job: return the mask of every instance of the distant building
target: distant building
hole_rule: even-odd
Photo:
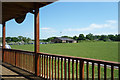
[[[56,37],[56,38],[51,40],[51,42],[56,43],[77,43],[77,41],[73,39],[60,37]]]

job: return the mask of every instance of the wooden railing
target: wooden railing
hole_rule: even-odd
[[[34,54],[35,53],[31,52],[18,50],[9,49],[5,49],[3,50],[4,52],[4,62],[8,63],[14,66],[21,68],[30,72],[35,73],[34,66],[35,68],[34,64],[35,60],[34,57],[35,59]]]
[[[88,79],[86,80],[93,79],[91,80],[98,79],[98,80],[102,79],[106,80],[110,78],[112,80],[116,79],[119,80],[120,80],[120,63],[116,62],[106,61],[93,59],[87,58],[75,57],[69,56],[57,55],[45,53],[37,53],[39,56],[39,68],[40,68],[39,72],[39,76],[43,78],[52,79],[63,79],[67,80],[65,79],[71,80],[69,79],[75,80],[81,80]],[[35,73],[35,57],[34,52],[26,51],[11,49],[4,49],[4,62],[8,63],[21,68],[33,73]]]

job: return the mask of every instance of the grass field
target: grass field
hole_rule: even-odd
[[[101,60],[114,61],[118,62],[118,42],[82,42],[80,43],[65,43],[49,44],[41,44],[40,47],[40,52],[42,52],[54,54],[66,55],[71,56],[83,57],[88,58],[100,59]],[[14,49],[18,49],[32,51],[34,50],[34,45],[12,45],[11,47]],[[111,69],[109,68],[107,68],[107,78],[109,78],[112,76],[108,73],[111,73]],[[90,64],[89,71],[89,76],[91,79],[92,75],[92,67]],[[118,78],[118,69],[115,69],[114,72],[114,77],[117,78]],[[98,76],[97,66],[95,66],[95,78],[99,77]],[[101,78],[103,78],[104,74],[104,69],[105,68],[101,67]],[[86,72],[86,64],[85,66],[85,72]],[[71,70],[72,72],[72,68],[71,66]],[[76,67],[75,70],[73,71],[76,71]],[[63,68],[64,70],[64,65]],[[87,73],[85,73],[83,73],[85,74]],[[76,63],[75,64],[76,66]],[[71,75],[72,77],[72,74]]]
[[[55,54],[65,55],[72,56],[82,57],[89,58],[99,59],[101,60],[114,61],[118,62],[118,42],[83,42],[79,43],[64,43],[48,44],[40,44],[40,52],[50,53]],[[12,45],[10,46],[14,49],[18,49],[32,51],[34,50],[34,45]]]

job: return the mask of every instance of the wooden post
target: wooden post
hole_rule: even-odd
[[[64,58],[64,67],[65,71],[64,72],[64,76],[65,80],[67,80],[67,65],[66,58]]]
[[[84,61],[82,59],[80,62],[80,80],[84,80]]]
[[[76,60],[76,80],[80,80],[78,78],[78,60]]]
[[[92,61],[92,80],[95,80],[94,77],[95,76],[94,71],[94,63]]]
[[[100,63],[98,63],[98,80],[100,80]]]
[[[52,55],[52,80],[54,80],[54,59]]]
[[[107,69],[106,64],[104,64],[104,80],[107,80],[107,76],[106,73],[107,75],[107,71],[106,67]]]
[[[3,50],[5,47],[5,23],[3,23],[2,31],[3,29],[2,34],[2,61],[4,62],[5,61],[5,57],[4,50]]]
[[[114,80],[114,67],[115,66],[111,65],[111,80]]]
[[[51,56],[49,56],[49,80],[51,80]]]
[[[39,55],[37,54],[39,51],[39,9],[36,4],[35,9],[35,18],[34,16],[35,20],[34,18],[35,23],[34,30],[35,30],[34,34],[35,44],[34,48],[35,46],[34,50],[35,48],[35,73],[38,77],[39,75]]]
[[[61,56],[61,80],[63,80],[63,58]]]
[[[72,80],[74,80],[74,59],[72,59]]]
[[[70,59],[68,59],[68,80],[70,80]]]
[[[87,72],[86,76],[87,74],[87,80],[89,80],[89,62],[87,60],[86,68]]]
[[[59,60],[59,56],[58,59],[58,80],[59,80],[60,76],[60,74],[59,69],[60,69],[59,65],[60,61]]]

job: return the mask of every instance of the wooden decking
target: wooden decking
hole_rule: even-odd
[[[2,79],[7,80],[12,80],[10,79],[14,80],[12,79],[17,80],[28,80],[28,79],[15,72],[11,70],[5,66],[3,65],[4,66],[0,65],[1,68],[2,66]]]
[[[36,77],[35,75],[31,73],[21,69],[13,66],[6,63],[2,63],[2,65],[0,65],[1,68],[2,66],[2,79],[5,80],[43,80],[39,77]]]

